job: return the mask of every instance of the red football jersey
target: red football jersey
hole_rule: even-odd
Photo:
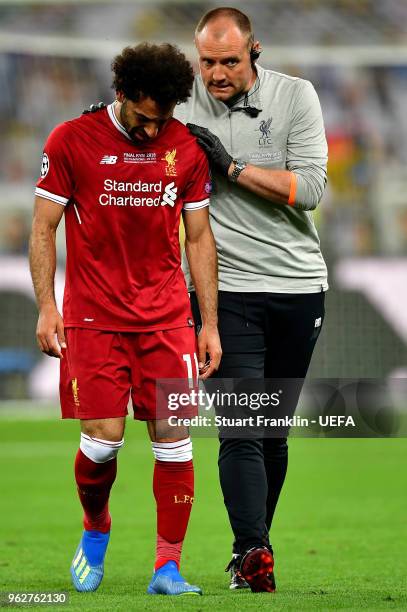
[[[56,127],[49,136],[44,149],[41,177],[38,181],[35,194],[65,207],[67,258],[63,313],[64,322],[67,327],[79,327],[118,331],[155,331],[191,325],[191,311],[181,264],[179,240],[179,224],[182,209],[192,211],[209,205],[210,180],[208,164],[204,153],[186,127],[175,119],[170,120],[155,139],[139,146],[133,143],[115,116],[113,103],[106,109],[71,120]]]

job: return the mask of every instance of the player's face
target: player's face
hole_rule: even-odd
[[[155,138],[160,132],[173,114],[175,103],[164,109],[159,106],[155,101],[150,98],[142,95],[139,100],[135,102],[119,96],[118,98],[121,103],[120,114],[120,121],[134,142],[140,144]]]
[[[235,24],[229,20],[220,20],[209,24],[198,34],[195,41],[199,55],[200,72],[205,86],[212,95],[219,100],[225,102],[242,93],[249,91],[256,78],[256,74],[251,62],[249,45],[247,35],[243,34]]]

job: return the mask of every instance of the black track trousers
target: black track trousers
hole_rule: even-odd
[[[324,293],[301,294],[245,293],[219,291],[219,329],[223,352],[221,364],[217,376],[223,378],[305,378],[324,318]],[[286,438],[243,439],[225,439],[220,439],[219,464],[220,483],[235,539],[233,551],[241,554],[251,547],[269,545],[268,534],[287,470],[288,450]],[[191,293],[191,303],[198,332],[201,322],[196,295]],[[289,406],[289,413],[294,414],[300,391],[299,387],[295,405]]]

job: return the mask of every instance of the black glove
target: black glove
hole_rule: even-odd
[[[214,168],[223,175],[227,177],[229,168],[233,160],[233,159],[226,150],[218,137],[211,132],[206,128],[191,123],[187,123],[187,126],[190,131],[197,139],[198,143],[205,152],[208,157],[209,161]]]
[[[88,109],[83,110],[82,114],[94,113],[105,108],[106,108],[106,104],[102,102],[97,103],[99,104],[91,104]]]

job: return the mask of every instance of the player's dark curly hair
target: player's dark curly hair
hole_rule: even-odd
[[[190,95],[194,78],[193,69],[186,57],[176,46],[166,43],[158,45],[146,43],[142,43],[136,46],[123,49],[122,53],[114,58],[111,65],[114,76],[112,87],[117,91],[123,92],[126,98],[137,102],[142,94],[151,98],[160,106],[164,107],[175,102],[185,102]]]

